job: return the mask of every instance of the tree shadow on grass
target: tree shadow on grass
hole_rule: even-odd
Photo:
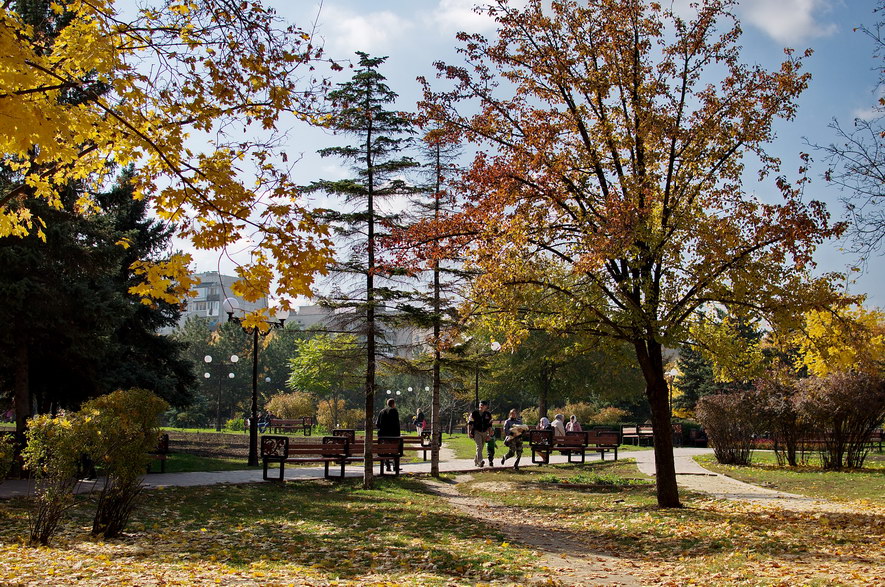
[[[485,543],[489,536],[473,519],[448,509],[444,502],[426,493],[418,481],[402,479],[396,480],[376,480],[376,490],[359,490],[358,481],[247,485],[164,490],[162,495],[149,495],[133,520],[133,525],[150,527],[157,520],[156,509],[163,502],[162,516],[168,520],[158,532],[148,531],[131,534],[123,539],[135,546],[134,556],[144,559],[174,557],[181,561],[199,562],[213,556],[235,567],[247,567],[259,561],[270,566],[288,564],[317,568],[343,579],[352,579],[370,572],[431,572],[443,578],[477,577],[487,581],[513,576],[512,554]],[[492,559],[496,564],[482,566]]]

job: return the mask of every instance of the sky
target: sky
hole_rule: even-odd
[[[814,52],[805,64],[812,77],[809,88],[800,99],[796,119],[777,125],[777,137],[768,150],[782,158],[784,171],[795,177],[800,152],[809,152],[813,159],[810,170],[812,183],[806,189],[806,198],[826,201],[834,219],[844,215],[838,191],[821,178],[826,167],[820,154],[811,149],[809,144],[829,144],[837,139],[828,125],[836,118],[847,128],[855,118],[869,116],[877,99],[878,66],[872,41],[855,28],[861,25],[874,25],[876,0],[739,0],[736,12],[743,26],[743,61],[773,68],[782,60],[784,47],[796,48],[798,54],[810,47]],[[420,94],[417,76],[434,77],[433,61],[460,63],[455,35],[458,31],[477,32],[490,36],[494,35],[494,22],[471,11],[477,0],[270,0],[266,2],[284,18],[306,29],[314,28],[330,59],[353,59],[355,50],[389,58],[381,71],[387,78],[389,86],[400,95],[397,108],[411,111]],[[845,285],[850,293],[868,293],[868,303],[885,309],[885,273],[880,268],[883,257],[873,258],[861,274],[849,270],[859,264],[856,256],[843,250],[845,243],[833,242],[822,246],[817,257],[819,272],[835,271],[853,274],[853,281]],[[287,153],[304,155],[296,170],[296,178],[305,183],[318,179],[335,179],[348,175],[336,160],[317,158],[316,149],[342,142],[339,138],[318,129],[303,128],[295,132]],[[213,252],[193,251],[196,270],[232,273],[232,263]],[[745,185],[746,190],[763,198],[773,193],[773,185]],[[333,81],[346,81],[350,74],[346,71]]]

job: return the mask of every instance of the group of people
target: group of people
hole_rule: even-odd
[[[575,415],[570,416],[570,419],[568,423],[564,423],[564,416],[561,414],[556,414],[552,423],[547,417],[542,417],[539,422],[538,427],[539,430],[554,430],[554,437],[565,437],[567,431],[571,431],[580,432],[582,429]]]
[[[494,462],[496,447],[495,431],[488,401],[482,400],[479,404],[477,409],[472,412],[468,420],[468,435],[474,440],[476,447],[474,462],[475,466],[482,468],[486,462],[483,457],[484,448],[488,458],[489,466],[494,466]],[[514,408],[509,411],[508,418],[503,425],[504,444],[508,447],[508,451],[501,459],[501,466],[505,464],[507,460],[515,456],[514,469],[518,471],[520,460],[522,456],[524,436],[530,427],[524,426],[518,410]],[[555,436],[566,436],[567,431],[582,431],[575,415],[570,416],[569,422],[565,423],[563,414],[557,414],[552,422],[546,416],[540,419],[537,429],[542,430],[553,430]]]

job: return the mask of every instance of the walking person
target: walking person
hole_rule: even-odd
[[[376,426],[379,438],[384,437],[397,437],[401,436],[399,415],[393,398],[389,398],[386,403],[386,407],[379,412],[376,421]],[[392,464],[391,460],[385,460],[386,471],[392,471]]]
[[[479,404],[478,409],[473,411],[470,416],[468,430],[475,443],[476,449],[474,461],[476,467],[483,467],[485,463],[483,459],[483,449],[486,445],[488,433],[492,426],[492,415],[488,410],[489,404],[487,400],[482,400]]]
[[[419,407],[414,418],[414,422],[416,429],[416,431],[419,436],[423,434],[424,429],[426,421],[425,416],[423,412],[420,407]]]
[[[510,410],[508,419],[504,422],[504,434],[505,438],[504,443],[508,448],[508,452],[501,458],[501,465],[503,466],[507,460],[515,455],[514,470],[519,470],[519,464],[523,450],[523,433],[528,430],[528,427],[523,425],[518,411],[515,408]]]

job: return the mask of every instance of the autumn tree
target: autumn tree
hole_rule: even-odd
[[[403,296],[392,277],[397,271],[379,259],[379,242],[389,227],[396,224],[396,215],[385,203],[393,198],[407,196],[416,190],[403,179],[404,173],[417,166],[416,162],[403,154],[412,131],[412,122],[403,113],[389,109],[398,95],[388,87],[379,69],[387,59],[358,52],[358,64],[351,79],[327,94],[335,107],[329,126],[338,133],[354,137],[354,144],[323,149],[319,153],[325,157],[337,157],[352,164],[356,176],[345,179],[316,181],[305,189],[311,192],[322,192],[343,199],[341,210],[322,210],[318,216],[345,245],[340,248],[340,258],[329,269],[340,278],[334,290],[325,300],[325,305],[341,310],[337,314],[340,327],[358,334],[364,343],[366,365],[364,382],[366,431],[364,485],[372,486],[371,442],[374,419],[377,362],[386,352],[382,324],[396,319],[396,304]]]
[[[679,507],[663,350],[684,339],[695,311],[712,301],[758,312],[793,311],[829,297],[829,282],[809,278],[813,250],[823,239],[840,234],[841,226],[831,226],[823,204],[803,200],[801,183],[792,185],[779,175],[779,161],[764,152],[776,120],[793,118],[796,99],[809,82],[800,57],[788,50],[779,70],[740,63],[740,29],[731,12],[735,1],[701,0],[687,18],[655,2],[612,0],[591,2],[529,0],[522,9],[498,0],[485,9],[499,24],[497,39],[459,33],[466,66],[438,64],[439,76],[455,85],[451,90],[427,91],[421,107],[425,118],[443,125],[450,139],[476,143],[478,152],[462,181],[470,202],[439,230],[460,234],[450,244],[468,250],[470,263],[482,273],[475,283],[474,298],[510,309],[523,326],[580,331],[621,340],[631,345],[643,376],[653,421],[658,505]],[[762,180],[776,175],[782,201],[768,202],[749,196],[743,187],[746,155],[759,159]],[[533,292],[547,297],[543,314],[517,305],[524,296],[513,292]]]
[[[854,250],[865,257],[880,251],[885,241],[885,155],[885,100],[880,91],[878,101],[873,106],[871,116],[856,117],[850,127],[834,119],[830,126],[836,136],[835,142],[825,145],[815,145],[816,149],[824,154],[829,167],[825,174],[825,178],[840,189],[851,220],[851,233]],[[885,23],[882,19],[885,3],[879,0],[876,11],[881,19],[872,26],[862,26],[857,29],[874,43],[874,57],[877,61],[879,74],[878,91],[885,85],[885,44],[882,34]]]
[[[237,269],[242,278],[235,293],[252,301],[270,292],[275,268],[279,293],[306,296],[314,273],[322,270],[329,259],[330,242],[298,198],[283,148],[286,128],[296,121],[317,122],[316,100],[321,98],[324,81],[312,70],[323,54],[307,31],[284,23],[259,1],[245,3],[223,0],[155,2],[137,9],[110,0],[39,2],[3,2],[0,12],[0,149],[3,166],[15,172],[15,179],[0,190],[0,236],[44,235],[47,220],[22,204],[26,198],[42,198],[50,208],[61,208],[59,192],[72,179],[86,184],[76,204],[79,212],[85,214],[95,205],[91,195],[106,181],[110,162],[123,166],[138,163],[133,182],[137,198],[150,197],[159,217],[175,223],[181,236],[189,238],[198,249],[221,249],[245,237],[252,237],[258,248],[251,260]],[[177,256],[163,263],[141,265],[142,281],[135,291],[148,298],[174,300],[187,290],[187,256]]]

